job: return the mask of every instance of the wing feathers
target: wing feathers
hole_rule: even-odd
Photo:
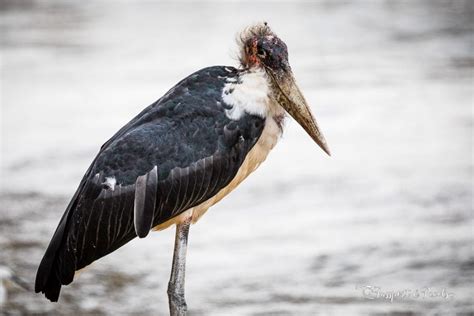
[[[57,301],[62,284],[69,284],[74,276],[74,272],[117,249],[137,236],[145,237],[152,227],[163,223],[182,212],[207,200],[228,184],[237,172],[246,155],[262,134],[264,118],[247,115],[236,121],[227,118],[224,103],[219,102],[225,83],[225,76],[238,77],[238,70],[228,73],[227,68],[218,66],[204,69],[183,80],[168,94],[143,111],[105,143],[87,171],[65,212],[38,269],[35,288],[36,292],[43,292],[51,301]],[[207,89],[205,95],[188,93],[202,89],[202,81],[217,89]],[[251,135],[240,141],[237,135]],[[103,180],[113,176],[113,182]]]
[[[156,202],[157,184],[157,167],[155,166],[150,172],[137,178],[135,185],[134,214],[134,224],[136,233],[138,237],[143,238],[147,236],[152,226]]]
[[[150,229],[152,223],[154,219],[154,215],[156,207],[157,194],[158,180],[158,170],[156,165],[148,174],[147,178],[146,195],[145,206],[145,210],[150,213],[151,213],[150,218]]]

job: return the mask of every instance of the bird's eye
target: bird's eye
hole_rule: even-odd
[[[266,56],[266,54],[265,50],[264,50],[261,48],[260,47],[257,51],[257,55],[260,57],[265,58]]]

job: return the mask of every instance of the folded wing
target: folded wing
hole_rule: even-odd
[[[103,146],[86,173],[62,218],[38,269],[35,291],[44,293],[51,301],[57,301],[61,286],[72,282],[75,272],[115,250],[137,236],[145,237],[152,228],[209,199],[222,189],[233,179],[247,154],[259,138],[265,122],[260,117],[247,115],[237,120],[230,120],[225,113],[228,106],[221,99],[222,89],[228,77],[237,76],[237,70],[221,67],[204,68],[182,81],[163,97],[143,111],[108,141]]]

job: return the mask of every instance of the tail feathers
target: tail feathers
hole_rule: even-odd
[[[60,294],[61,286],[62,286],[60,280],[54,275],[55,276],[50,276],[45,287],[42,289],[42,293],[44,293],[46,297],[47,298],[52,302],[57,302]]]
[[[60,294],[61,286],[66,285],[72,282],[74,276],[76,260],[70,257],[67,258],[70,264],[71,262],[75,263],[65,268],[63,262],[65,255],[68,256],[71,254],[65,254],[63,246],[69,220],[78,202],[79,197],[84,188],[87,188],[86,183],[97,158],[96,157],[87,171],[74,195],[68,205],[59,223],[41,262],[37,272],[35,283],[35,293],[42,292],[51,302],[57,302]],[[101,179],[92,179],[96,181]],[[93,184],[98,184],[90,182]]]
[[[74,259],[70,257],[70,253],[61,248],[51,256],[47,251],[43,259],[40,264],[36,277],[35,290],[38,294],[40,292],[45,294],[45,295],[50,301],[54,302],[58,301],[58,299],[62,285],[69,285],[73,280],[76,267]]]
[[[58,275],[55,268],[55,262],[45,257],[42,261],[38,270],[36,277],[35,288],[35,292],[38,293],[40,292],[45,294],[46,298],[47,298],[52,302],[57,302],[58,300],[62,284]]]
[[[62,241],[64,229],[64,224],[60,223],[56,232],[48,247],[44,256],[40,264],[36,275],[35,286],[35,292],[38,293],[40,292],[45,294],[45,295],[50,301],[54,302],[58,301],[60,290],[62,285],[66,285],[72,282],[74,276],[75,266],[74,260],[71,261],[70,254],[63,248]],[[66,260],[69,265],[65,264]]]

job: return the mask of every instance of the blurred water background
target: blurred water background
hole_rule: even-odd
[[[156,100],[178,81],[198,69],[212,65],[236,65],[235,33],[251,23],[265,20],[288,45],[293,71],[317,118],[334,154],[328,159],[293,120],[288,123],[284,137],[260,169],[191,228],[187,265],[186,294],[190,315],[474,315],[473,188],[473,1],[399,1],[233,2],[69,1],[0,1],[1,51],[1,159],[0,264],[33,285],[36,269],[64,209],[101,144],[144,107]],[[70,286],[64,287],[58,304],[4,281],[8,296],[0,309],[4,315],[167,315],[166,289],[171,265],[174,228],[132,242],[94,264]],[[369,290],[370,285],[383,291],[426,291],[420,297],[386,299]],[[432,293],[445,289],[451,297],[426,297],[427,286]]]

